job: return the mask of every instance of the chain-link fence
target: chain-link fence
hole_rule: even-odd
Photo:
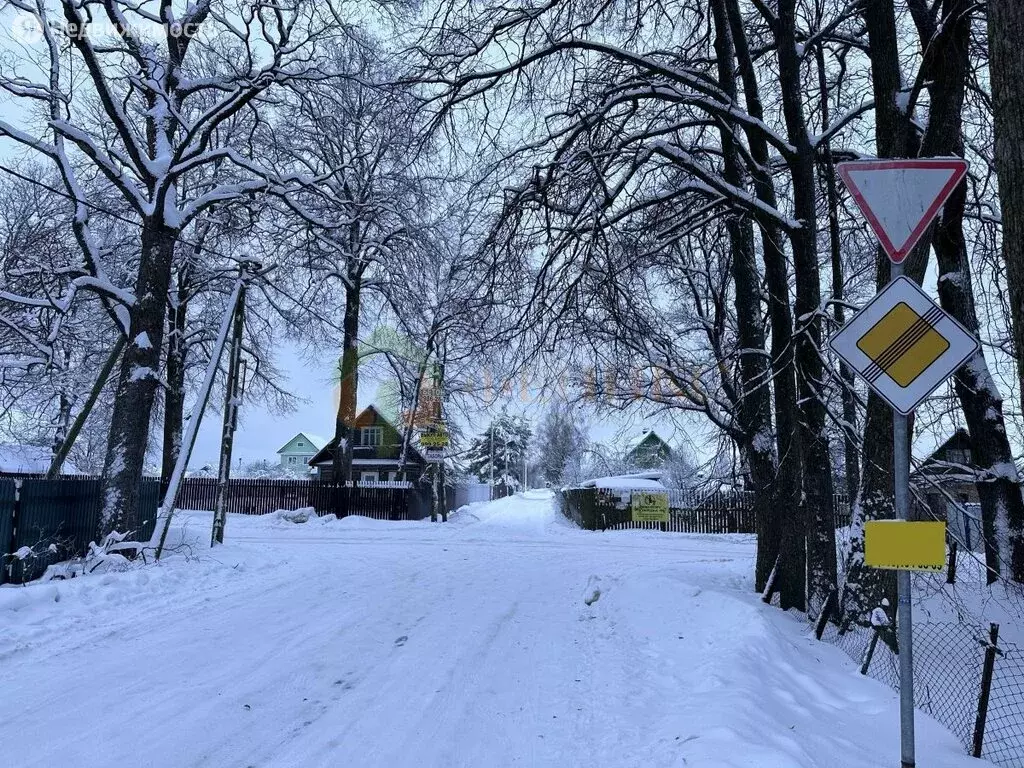
[[[967,752],[1008,768],[1024,767],[1024,650],[1012,643],[991,643],[990,631],[970,624],[924,622],[914,624],[914,650],[915,705],[951,730],[961,741]],[[899,661],[895,633],[890,626],[877,629],[855,627],[843,633],[830,622],[825,628],[821,639],[840,647],[861,666],[861,671],[895,688],[899,689]]]

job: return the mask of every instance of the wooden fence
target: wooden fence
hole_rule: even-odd
[[[63,476],[50,480],[37,476],[0,477],[0,582],[22,583],[40,577],[48,565],[86,554],[90,542],[97,539],[101,501],[99,478],[87,476]],[[382,520],[420,520],[429,516],[432,504],[432,489],[421,485],[391,482],[358,482],[340,486],[317,480],[273,480],[235,479],[228,482],[225,499],[228,512],[239,514],[266,514],[280,509],[315,508],[319,514],[359,515]],[[148,541],[154,528],[157,509],[164,490],[158,478],[145,478],[140,488],[140,500],[135,518],[123,525],[133,539]],[[217,480],[213,478],[186,478],[181,485],[177,509],[212,510],[216,503]]]
[[[94,478],[64,477],[52,480],[36,478],[0,479],[0,582],[22,583],[40,577],[50,564],[86,554],[89,543],[98,539],[101,498],[99,480]],[[139,505],[133,518],[123,522],[121,528],[134,540],[149,540],[154,528],[160,489],[158,480],[144,479],[140,486]]]
[[[672,489],[668,490],[670,519],[668,523],[638,522],[632,520],[631,497],[632,489],[574,488],[563,490],[557,498],[563,514],[582,528],[593,530],[643,529],[676,532],[717,534],[726,533],[756,533],[756,524],[752,492],[741,491],[710,493]],[[835,494],[834,501],[838,526],[849,524],[849,505],[844,495]]]

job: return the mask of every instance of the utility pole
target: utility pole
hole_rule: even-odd
[[[125,346],[126,342],[125,337],[122,333],[118,338],[99,374],[82,408],[56,452],[46,473],[46,479],[52,479],[59,475],[61,468],[76,440],[86,420],[97,400]]]
[[[178,491],[194,446],[199,427],[209,399],[220,358],[227,340],[232,320],[243,285],[243,278],[238,278],[236,283],[215,342],[197,402],[187,424],[180,452],[157,514],[157,518],[150,544],[155,547],[155,558],[160,559],[172,518]]]
[[[241,285],[234,313],[231,343],[229,352],[223,416],[221,448],[216,499],[211,539],[211,547],[223,542],[227,511],[226,506],[227,485],[229,480],[234,436],[237,427],[238,411],[242,394],[245,361],[241,360],[247,283],[246,266],[241,267]]]
[[[490,500],[494,501],[494,425],[493,418],[490,427],[490,458],[489,462],[490,478],[490,492],[489,496]]]

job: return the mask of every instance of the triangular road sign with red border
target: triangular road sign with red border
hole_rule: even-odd
[[[882,247],[894,263],[901,263],[920,239],[968,170],[966,161],[955,158],[935,159],[881,160],[847,162],[837,166],[840,175],[870,225]]]

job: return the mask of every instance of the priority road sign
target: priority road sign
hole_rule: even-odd
[[[956,158],[857,161],[838,164],[837,170],[870,225],[882,247],[894,263],[901,263],[921,237],[966,173],[968,166],[964,160]]]
[[[912,280],[901,275],[886,286],[829,341],[830,347],[884,399],[900,414],[908,415],[978,350],[978,340],[940,307]]]

